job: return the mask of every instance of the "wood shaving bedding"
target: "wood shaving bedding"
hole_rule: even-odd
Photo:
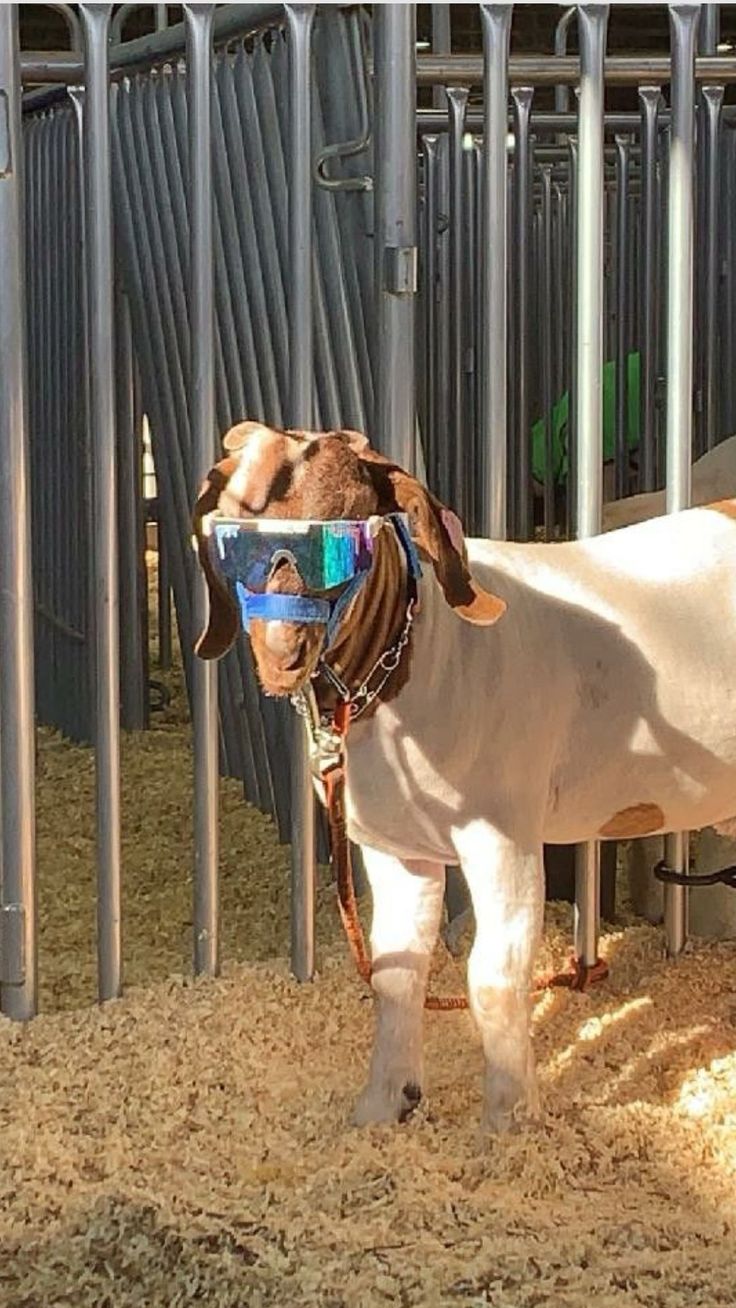
[[[243,804],[239,786],[226,782],[220,791],[224,976],[212,982],[190,980],[192,842],[190,741],[180,699],[149,734],[124,740],[123,771],[126,996],[101,1008],[94,1003],[93,763],[91,754],[43,731],[39,736],[42,1016],[24,1028],[0,1018],[0,1308],[171,1308],[200,1303],[212,1308],[425,1306],[429,1308],[589,1308],[709,1308],[736,1304],[736,944],[693,945],[675,965],[663,958],[661,932],[626,916],[603,935],[612,976],[588,995],[551,991],[535,999],[534,1022],[543,1107],[539,1122],[518,1134],[489,1141],[479,1137],[482,1053],[468,1013],[427,1014],[426,1095],[414,1119],[403,1127],[354,1130],[348,1116],[368,1060],[372,1007],[347,958],[330,886],[322,873],[318,907],[319,977],[301,988],[288,976],[288,851],[278,846],[272,823]],[[562,964],[571,940],[570,906],[550,905],[540,970]],[[432,981],[435,991],[457,992],[463,966],[439,949]]]

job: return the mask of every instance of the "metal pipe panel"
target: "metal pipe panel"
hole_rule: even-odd
[[[628,485],[628,345],[627,337],[628,315],[628,271],[633,252],[630,247],[629,216],[628,210],[630,166],[629,140],[617,135],[616,246],[616,283],[615,306],[616,311],[615,450],[614,462],[615,498],[626,496]]]
[[[111,179],[109,104],[108,34],[112,4],[86,2],[78,6],[85,39],[84,175],[86,204],[85,229],[88,251],[88,294],[90,366],[90,430],[92,441],[95,651],[95,722],[98,906],[98,988],[101,1001],[119,996],[122,990],[120,798],[119,607],[118,583],[117,472],[115,410]]]
[[[670,145],[667,284],[667,414],[666,437],[666,512],[676,512],[689,506],[691,498],[691,472],[693,405],[693,347],[694,173],[695,89],[694,68],[700,4],[682,4],[669,6],[673,71],[672,84],[672,117]],[[673,957],[684,949],[687,932],[687,891],[685,887],[665,885],[664,896],[667,951]],[[675,871],[687,871],[687,837],[679,833],[665,837],[665,858]]]
[[[190,247],[189,251],[191,346],[189,386],[194,476],[193,494],[220,453],[215,436],[214,373],[213,206],[211,151],[211,83],[213,3],[193,3],[183,6],[187,38],[187,82],[189,150]],[[194,770],[195,841],[193,943],[195,974],[216,975],[219,971],[218,801],[218,676],[216,663],[194,659],[192,682]],[[195,575],[193,609],[195,628],[200,631],[206,623],[207,597],[204,576]]]
[[[657,146],[658,116],[661,94],[659,86],[644,86],[639,88],[642,156],[641,161],[641,223],[639,235],[641,270],[639,289],[640,319],[640,434],[639,491],[654,491],[656,484],[657,468],[656,445],[657,314],[658,260],[657,223],[658,200],[657,177]]]
[[[493,539],[505,539],[507,534],[507,457],[508,443],[507,294],[508,224],[507,201],[507,118],[508,88],[507,75],[512,9],[512,4],[481,4],[484,47],[485,86],[482,191],[482,296],[481,413],[480,418],[481,444],[484,460],[482,476],[482,531]]]
[[[567,51],[567,38],[570,25],[576,14],[576,6],[568,6],[560,17],[555,28],[554,43],[554,50],[555,56],[565,56]],[[559,113],[568,110],[569,100],[569,94],[568,87],[564,84],[555,86],[555,108]]]
[[[704,320],[702,337],[704,371],[703,418],[706,450],[712,450],[721,431],[718,408],[718,384],[720,373],[718,354],[718,308],[720,233],[720,187],[723,162],[720,149],[721,131],[721,115],[724,93],[724,87],[707,85],[702,88],[702,104],[705,114],[704,132],[706,149],[704,221]],[[704,11],[717,10],[717,6],[706,5]]]
[[[415,39],[415,5],[394,3],[375,7],[374,16],[375,68],[375,264],[377,357],[374,438],[383,452],[411,473],[415,465],[414,350],[414,325],[417,266],[416,261]]]
[[[544,481],[544,526],[546,539],[551,539],[554,527],[555,511],[553,441],[553,304],[552,171],[548,164],[542,168],[543,193],[540,217],[539,266],[540,287],[538,319],[539,352],[541,387],[541,407],[544,418],[544,440],[545,458]]]
[[[531,418],[530,394],[531,290],[531,190],[532,166],[529,133],[529,118],[533,92],[532,87],[519,87],[512,92],[515,126],[514,191],[516,320],[515,424],[514,474],[512,480],[516,490],[516,502],[514,508],[514,537],[526,541],[532,535],[532,508],[530,422]]]
[[[25,322],[24,252],[18,6],[0,6],[0,286],[0,389],[3,399],[0,410],[0,809],[2,813],[0,891],[0,1008],[8,1018],[27,1021],[37,1010],[37,918],[35,864],[35,766],[33,620]]]
[[[599,532],[601,527],[603,452],[602,372],[603,366],[603,217],[604,213],[603,152],[604,60],[609,9],[608,5],[586,4],[578,6],[578,27],[581,56],[581,75],[579,109],[579,150],[577,180],[577,411],[576,536],[583,539]],[[576,848],[576,902],[575,947],[577,957],[588,967],[597,961],[600,867],[600,848],[596,841]]]
[[[464,250],[463,211],[466,198],[463,180],[463,151],[464,117],[468,96],[468,89],[447,87],[450,123],[449,146],[450,189],[449,244],[450,276],[448,383],[450,398],[450,416],[448,461],[452,470],[451,487],[451,505],[464,520],[467,512],[464,467],[465,447],[468,436],[464,400],[464,340],[467,334],[463,278]]]
[[[577,86],[581,80],[580,60],[575,56],[556,57],[543,54],[511,56],[509,62],[509,81],[512,86]],[[480,86],[483,80],[483,56],[476,54],[456,54],[444,55],[422,54],[417,57],[417,82],[419,86],[431,85]],[[669,56],[611,56],[606,59],[605,76],[607,85],[636,85],[646,83],[664,83],[671,80],[672,70]],[[728,83],[736,81],[736,63],[731,56],[701,56],[695,62],[695,79],[700,82]]]
[[[289,41],[289,242],[290,276],[288,304],[289,318],[289,425],[310,429],[313,425],[313,387],[314,365],[313,332],[311,119],[311,39],[315,8],[314,4],[291,4],[286,6]],[[314,935],[315,889],[315,810],[305,723],[293,714],[291,760],[291,967],[296,978],[304,983],[312,978],[315,966]]]

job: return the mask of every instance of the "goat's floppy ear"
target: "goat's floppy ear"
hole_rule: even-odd
[[[471,575],[467,565],[467,556],[461,523],[454,513],[440,504],[420,483],[396,467],[387,472],[397,507],[408,516],[411,536],[430,557],[447,602],[460,617],[475,625],[493,625],[506,611],[506,602],[481,587]]]
[[[207,625],[194,646],[196,655],[206,660],[220,658],[232,645],[238,633],[239,623],[237,608],[229,591],[215,571],[210,557],[204,521],[205,516],[217,508],[220,497],[237,465],[237,459],[229,458],[218,463],[211,469],[202,485],[193,513],[193,526],[197,555],[207,583],[209,598],[209,615]]]
[[[369,447],[369,439],[362,433],[353,429],[341,429],[333,433],[342,439],[348,446],[352,452],[359,456],[365,455]]]

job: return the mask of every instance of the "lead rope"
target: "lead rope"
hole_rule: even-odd
[[[345,807],[345,741],[351,718],[350,701],[344,700],[339,702],[334,714],[333,731],[334,746],[329,760],[321,774],[324,787],[340,916],[358,974],[367,985],[371,984],[373,968],[366,945],[355,894]],[[607,965],[600,958],[593,966],[587,966],[573,956],[568,969],[542,976],[534,981],[532,989],[537,992],[552,988],[585,989],[588,984],[604,979],[608,973]],[[451,1011],[468,1010],[468,1000],[465,995],[451,996],[426,995],[424,1008],[433,1011]]]

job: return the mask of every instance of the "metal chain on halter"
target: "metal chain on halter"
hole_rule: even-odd
[[[413,599],[408,602],[405,622],[397,641],[379,657],[361,685],[350,697],[350,717],[354,722],[375,701],[391,675],[399,665],[403,651],[408,642],[414,617],[414,608],[415,602]],[[383,671],[383,675],[374,688],[370,689],[370,682],[379,671]]]

